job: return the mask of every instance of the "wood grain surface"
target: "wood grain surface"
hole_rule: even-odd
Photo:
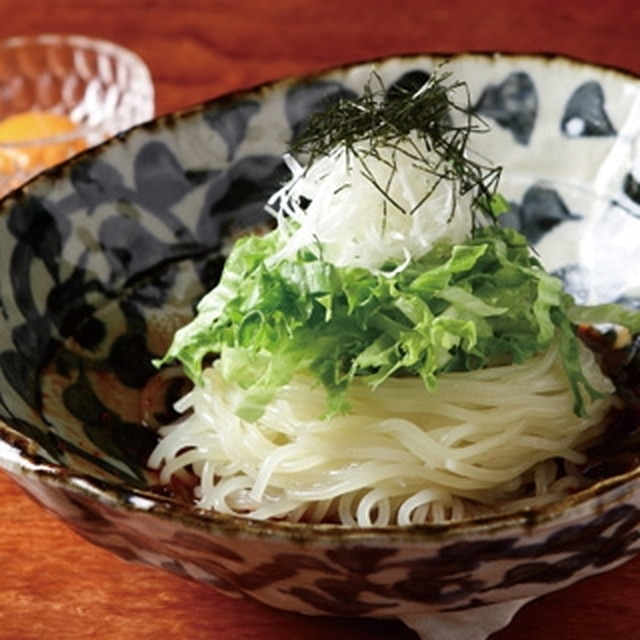
[[[551,0],[184,0],[0,0],[0,38],[34,33],[76,33],[106,38],[132,48],[148,62],[155,82],[157,113],[167,113],[225,93],[291,74],[304,73],[339,64],[388,55],[421,52],[494,51],[558,53],[640,74],[640,3],[636,0],[608,0],[601,3]],[[150,569],[127,564],[107,552],[90,545],[30,501],[0,473],[0,639],[23,640],[45,638],[235,640],[325,640],[328,636],[338,640],[415,640],[416,636],[399,623],[309,618],[270,610],[248,600],[231,600],[205,587]],[[640,560],[634,560],[620,568],[534,602],[519,613],[510,627],[496,634],[492,640],[634,640],[640,637]]]

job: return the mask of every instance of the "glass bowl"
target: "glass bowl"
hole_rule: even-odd
[[[21,185],[37,173],[154,115],[154,90],[149,70],[138,55],[114,43],[76,35],[48,35],[14,37],[0,43],[0,164],[0,194]]]

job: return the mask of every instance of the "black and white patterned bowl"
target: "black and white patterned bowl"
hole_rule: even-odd
[[[83,536],[127,559],[159,567],[210,584],[227,594],[245,594],[275,607],[310,614],[401,618],[425,638],[438,636],[470,640],[482,638],[501,626],[528,600],[624,562],[640,550],[640,470],[627,470],[552,506],[448,526],[356,529],[333,526],[260,523],[196,510],[187,503],[153,491],[154,478],[144,463],[155,441],[155,434],[141,425],[141,400],[158,381],[150,359],[164,352],[174,330],[191,316],[194,301],[217,281],[227,247],[236,235],[265,221],[264,201],[287,175],[281,158],[289,140],[324,101],[360,92],[373,66],[367,63],[220,99],[137,128],[43,176],[0,204],[0,417],[0,464],[25,490]],[[505,167],[501,190],[514,205],[510,220],[527,234],[547,265],[581,301],[614,300],[637,305],[640,298],[640,81],[627,75],[564,59],[543,57],[462,55],[450,58],[448,69],[468,83],[473,106],[494,127],[477,141],[481,151]],[[374,65],[387,86],[421,83],[440,59],[426,56],[393,58]]]

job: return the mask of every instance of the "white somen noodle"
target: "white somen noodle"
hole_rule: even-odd
[[[501,509],[548,501],[581,486],[576,466],[585,461],[584,446],[599,436],[612,401],[612,387],[585,346],[582,350],[583,367],[593,385],[607,394],[588,402],[586,419],[573,413],[574,398],[554,345],[545,353],[524,363],[440,375],[436,389],[428,392],[419,377],[391,378],[375,389],[358,382],[349,388],[350,413],[322,419],[326,404],[325,391],[307,375],[298,374],[268,406],[264,416],[251,424],[234,414],[239,390],[224,380],[215,365],[206,370],[204,382],[180,400],[177,409],[186,415],[176,424],[163,428],[161,439],[150,460],[151,467],[159,468],[163,484],[186,470],[198,476],[197,505],[221,512],[261,519],[274,518],[308,522],[324,521],[363,526],[453,521],[477,514],[486,508]]]

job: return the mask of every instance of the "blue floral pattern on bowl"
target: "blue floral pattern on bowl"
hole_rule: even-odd
[[[358,95],[374,68],[389,90],[420,85],[443,59],[418,55],[359,64],[226,97],[145,124],[45,174],[2,202],[0,214],[0,412],[0,465],[35,498],[88,539],[122,556],[212,584],[223,592],[249,595],[274,606],[310,614],[398,617],[427,637],[462,620],[482,639],[501,626],[528,600],[624,562],[640,549],[637,530],[640,519],[639,470],[630,469],[550,507],[455,525],[359,530],[335,526],[256,523],[194,509],[187,500],[161,493],[145,461],[156,439],[152,425],[142,423],[148,403],[165,397],[173,377],[159,378],[151,360],[165,351],[174,331],[191,317],[197,299],[216,283],[230,246],[240,234],[265,231],[273,224],[263,208],[267,198],[288,176],[282,155],[312,114],[332,101]],[[513,56],[458,55],[447,60],[447,69],[468,83],[472,107],[492,128],[477,139],[477,151],[504,166],[501,190],[512,206],[504,221],[525,233],[547,266],[581,302],[616,301],[640,307],[640,81],[624,74],[560,58]],[[161,403],[152,409],[164,413],[172,408]]]

